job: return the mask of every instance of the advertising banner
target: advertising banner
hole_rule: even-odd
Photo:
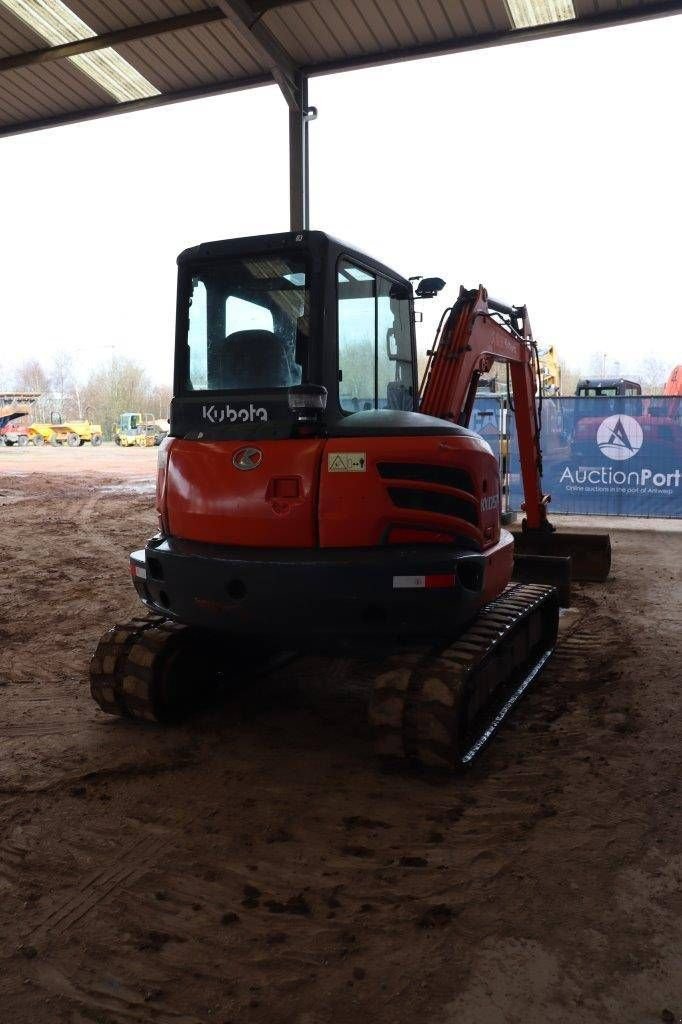
[[[678,396],[638,396],[601,398],[544,398],[541,405],[543,465],[543,487],[552,497],[550,510],[563,513],[682,518],[682,399]],[[492,401],[498,401],[499,435],[491,446],[496,455],[508,451],[507,470],[511,508],[518,510],[523,499],[514,418],[505,408],[506,401],[494,395],[477,399],[471,425],[474,430],[479,402],[488,410]]]

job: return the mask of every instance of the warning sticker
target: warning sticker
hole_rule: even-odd
[[[366,471],[366,452],[337,452],[328,454],[328,472],[354,473]]]

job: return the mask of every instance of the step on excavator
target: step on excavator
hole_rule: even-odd
[[[130,557],[131,580],[149,613],[106,632],[91,660],[91,692],[100,709],[112,715],[162,722],[175,722],[205,699],[215,679],[267,671],[282,654],[377,652],[369,712],[379,754],[448,769],[471,763],[551,656],[556,644],[559,613],[558,589],[543,582],[513,582],[514,538],[501,524],[499,466],[487,442],[467,428],[479,379],[496,361],[509,364],[524,490],[523,551],[548,571],[586,561],[589,578],[607,578],[610,560],[609,538],[554,532],[541,484],[540,413],[536,399],[539,362],[526,309],[494,301],[483,288],[465,290],[443,315],[420,387],[417,381],[414,303],[434,297],[445,284],[439,278],[418,278],[418,287],[381,263],[321,232],[309,231],[204,243],[180,254],[173,400],[169,434],[159,448],[157,487],[158,533]],[[560,538],[560,557],[552,555],[553,538]]]

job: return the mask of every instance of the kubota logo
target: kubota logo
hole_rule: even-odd
[[[233,457],[233,465],[240,470],[251,470],[257,468],[261,463],[263,459],[263,454],[261,450],[253,447],[246,447],[236,451]]]
[[[604,456],[616,461],[628,460],[639,452],[643,443],[643,433],[642,428],[638,421],[629,415],[613,415],[602,421],[597,432],[597,444]]]
[[[212,405],[202,407],[202,418],[213,424],[244,422],[268,421],[267,410],[263,407],[255,407],[251,402],[248,407],[234,408],[229,404],[219,407]]]

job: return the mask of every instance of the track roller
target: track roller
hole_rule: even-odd
[[[115,626],[103,635],[90,662],[90,681],[92,697],[103,711],[112,715],[163,723],[178,722],[205,703],[216,691],[220,678],[220,662],[218,645],[212,635],[159,616],[150,616],[143,618],[135,618],[124,624]]]
[[[369,715],[375,733],[377,754],[391,758],[404,758],[431,768],[451,769],[468,765],[475,759],[492,737],[514,705],[541,670],[556,646],[559,607],[556,589],[541,585],[523,584],[509,587],[499,598],[483,608],[472,625],[449,646],[409,651],[391,656],[392,667],[375,680]]]

